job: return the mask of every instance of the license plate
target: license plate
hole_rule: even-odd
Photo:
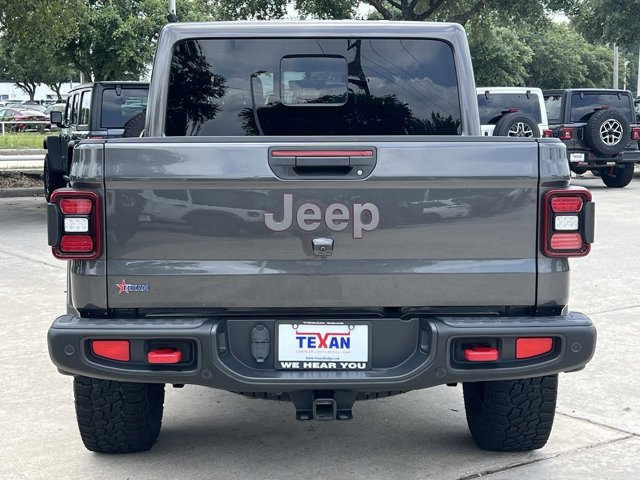
[[[276,349],[277,349],[276,367],[280,369],[297,370],[366,370],[371,368],[370,355],[371,351],[370,330],[370,322],[356,321],[352,322],[340,321],[310,321],[306,322],[280,321],[277,325]]]
[[[583,153],[571,153],[570,156],[570,162],[573,163],[580,162],[584,162],[585,156],[585,154]]]

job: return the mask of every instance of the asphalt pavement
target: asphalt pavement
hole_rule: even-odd
[[[46,205],[42,198],[0,198],[0,305],[1,373],[4,383],[0,393],[0,479],[78,478],[107,479],[270,479],[341,478],[464,479],[480,477],[494,479],[637,479],[640,473],[640,394],[638,350],[640,339],[640,278],[635,274],[640,268],[640,217],[636,214],[640,199],[640,178],[624,189],[606,189],[598,178],[580,179],[573,183],[590,187],[597,205],[596,242],[589,257],[572,260],[571,308],[592,316],[599,334],[596,356],[582,372],[561,375],[557,416],[548,446],[535,452],[507,454],[481,451],[472,442],[465,421],[461,387],[440,387],[375,401],[357,403],[351,422],[296,422],[291,404],[249,399],[200,387],[167,388],[163,428],[157,443],[149,453],[125,455],[100,455],[85,450],[80,440],[74,415],[71,377],[59,375],[47,356],[46,332],[54,317],[65,312],[65,263],[54,259],[46,245]]]

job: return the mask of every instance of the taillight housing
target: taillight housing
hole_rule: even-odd
[[[53,191],[48,206],[48,236],[49,244],[52,248],[53,255],[57,258],[68,260],[93,260],[101,256],[101,199],[97,193],[89,191],[83,191],[64,188]]]
[[[573,137],[573,128],[569,127],[561,127],[559,131],[559,137],[557,137],[561,140],[571,140]]]
[[[631,130],[631,140],[640,141],[640,128],[636,127],[633,127]]]
[[[594,239],[595,223],[595,205],[592,201],[591,193],[584,187],[571,187],[564,189],[555,189],[547,191],[544,195],[542,209],[542,230],[541,249],[543,254],[548,257],[557,258],[586,256],[589,252]]]
[[[553,130],[549,129],[544,129],[542,135],[543,138],[552,138],[553,136]]]

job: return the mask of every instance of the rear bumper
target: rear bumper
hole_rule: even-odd
[[[300,371],[274,369],[274,318],[252,318],[113,319],[109,320],[83,319],[68,315],[56,319],[48,333],[49,352],[54,363],[62,373],[130,382],[188,384],[196,384],[229,391],[278,393],[316,390],[344,390],[360,392],[406,391],[457,382],[512,379],[539,376],[582,369],[593,356],[596,342],[596,330],[589,318],[576,312],[565,315],[549,317],[418,317],[405,319],[373,318],[371,324],[373,369],[364,371],[306,370]],[[192,345],[193,349],[183,365],[144,365],[144,350],[149,343],[155,346],[164,342]],[[131,362],[117,362],[95,357],[89,342],[94,339],[123,339],[131,342]],[[522,337],[553,337],[553,351],[540,356],[522,360],[515,359],[515,340]],[[500,360],[493,362],[468,362],[460,358],[460,347],[466,343],[496,342],[500,352]],[[264,362],[257,364],[251,355],[250,330],[259,323],[271,331],[270,353]]]
[[[570,159],[572,153],[577,153],[584,154],[584,161],[580,162],[570,162],[571,165],[580,166],[599,167],[597,166],[603,167],[612,165],[618,163],[626,163],[630,162],[635,163],[640,162],[640,150],[635,149],[633,150],[625,150],[616,156],[614,157],[599,157],[595,155],[589,150],[567,148],[567,158]]]

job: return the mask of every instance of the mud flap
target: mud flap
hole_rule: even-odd
[[[46,142],[49,159],[49,163],[52,171],[67,174],[66,166],[62,156],[62,146],[61,141],[59,136],[49,136],[46,138]]]

